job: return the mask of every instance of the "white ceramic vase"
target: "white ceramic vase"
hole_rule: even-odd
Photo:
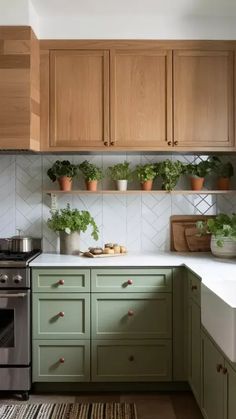
[[[217,240],[219,240],[214,237],[216,236],[212,236],[211,239],[211,243],[210,245],[212,254],[217,257],[224,258],[235,258],[236,256],[236,241],[233,240],[229,238],[222,238],[223,246],[221,246],[221,247],[217,245]]]
[[[60,253],[69,255],[78,254],[80,249],[80,233],[78,232],[74,232],[70,234],[65,233],[67,232],[61,231],[60,234]]]
[[[117,180],[116,183],[117,185],[117,189],[120,191],[125,191],[127,190],[128,180]]]

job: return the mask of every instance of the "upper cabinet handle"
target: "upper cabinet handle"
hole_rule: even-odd
[[[110,143],[112,147],[113,146],[115,145],[115,141],[111,141]]]
[[[178,141],[176,141],[178,140],[174,141],[174,145],[177,146],[178,145]]]

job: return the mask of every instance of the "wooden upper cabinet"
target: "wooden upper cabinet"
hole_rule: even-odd
[[[0,149],[16,149],[33,150],[38,151],[40,148],[40,112],[39,55],[39,42],[30,27],[26,26],[17,27],[15,26],[0,26]]]
[[[111,50],[111,143],[115,148],[144,149],[159,149],[167,146],[167,142],[172,140],[171,119],[171,111],[172,51],[156,50],[120,49],[122,50]]]
[[[75,148],[89,149],[103,146],[109,139],[109,52],[100,50],[58,50],[49,52],[49,149],[58,149],[69,150]]]
[[[233,147],[234,143],[234,52],[230,51],[182,50],[174,51],[173,64],[173,129],[174,145],[187,149],[207,149],[226,148]]]

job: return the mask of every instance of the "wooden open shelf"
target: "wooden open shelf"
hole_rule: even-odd
[[[68,191],[54,190],[44,190],[44,194],[45,193],[49,195],[62,195],[66,194],[70,195],[77,194],[92,194],[96,195],[105,194],[146,194],[150,193],[155,194],[160,194],[160,195],[164,194],[179,195],[179,194],[186,195],[196,194],[200,195],[205,194],[236,194],[236,190],[202,190],[198,191],[190,190],[171,190],[173,191],[157,190],[154,189],[150,191],[136,190],[119,191],[117,190],[99,190],[95,192],[88,191],[86,190],[73,190],[66,192]]]

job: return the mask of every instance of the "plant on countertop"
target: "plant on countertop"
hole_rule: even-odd
[[[64,161],[57,160],[53,165],[47,172],[47,174],[52,181],[53,182],[57,181],[58,179],[59,183],[61,189],[66,191],[71,190],[72,183],[72,179],[78,175],[78,165],[76,165],[72,164],[69,160],[62,160]]]
[[[230,239],[236,242],[236,214],[229,215],[222,213],[213,218],[210,218],[205,221],[198,221],[196,224],[200,234],[211,234],[215,237],[217,246],[222,247],[224,243],[224,239]]]
[[[127,187],[128,181],[132,179],[133,172],[130,167],[130,162],[126,161],[122,162],[124,163],[119,163],[115,165],[108,167],[108,173],[111,178],[111,179],[115,181],[117,185],[117,189],[123,191],[127,190]]]
[[[162,190],[166,190],[169,191],[173,190],[177,183],[180,177],[184,171],[184,167],[183,163],[178,160],[176,161],[172,161],[168,159],[163,161],[156,164],[156,174],[161,176],[162,180]]]
[[[152,189],[153,181],[155,178],[157,174],[156,173],[156,169],[154,164],[146,164],[144,165],[137,165],[135,171],[136,174],[141,184],[141,188],[144,190],[150,190]]]
[[[47,224],[49,228],[56,232],[64,232],[68,234],[75,232],[85,232],[90,224],[92,228],[91,236],[96,240],[98,240],[98,235],[99,231],[94,219],[88,211],[80,211],[77,209],[71,209],[69,204],[67,204],[66,208],[54,211],[51,211],[51,218],[47,219]]]
[[[83,173],[86,183],[87,189],[91,191],[96,191],[97,189],[97,182],[103,178],[103,176],[102,169],[95,165],[85,160],[79,166],[80,171]]]

